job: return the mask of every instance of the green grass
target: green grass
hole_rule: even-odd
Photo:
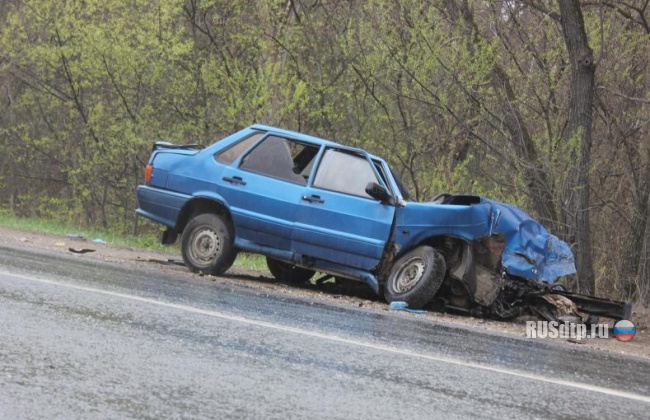
[[[148,249],[172,253],[180,253],[178,243],[171,246],[161,245],[160,236],[152,233],[145,233],[138,235],[119,234],[105,229],[90,227],[83,228],[78,225],[45,219],[18,217],[6,211],[0,210],[0,226],[13,228],[31,232],[59,235],[78,234],[89,240],[99,238],[111,245]],[[266,261],[264,257],[256,254],[240,253],[235,262],[234,266],[244,269],[267,272]]]
[[[263,272],[269,274],[267,266],[265,257],[261,255],[257,254],[251,254],[241,252],[243,253],[239,253],[234,265],[237,267],[245,269]]]
[[[105,229],[94,227],[81,227],[78,225],[45,219],[18,217],[7,212],[0,211],[0,225],[32,232],[60,235],[73,234],[81,234],[85,239],[92,240],[99,238],[109,244],[131,247],[143,248],[159,250],[168,250],[168,248],[159,243],[159,237],[151,233],[147,233],[140,235],[132,235],[116,233]]]

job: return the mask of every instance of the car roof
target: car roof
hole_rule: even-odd
[[[250,129],[266,131],[275,133],[287,136],[293,138],[297,140],[302,140],[318,144],[335,145],[346,147],[332,141],[309,135],[289,130],[276,127],[259,124],[256,124],[249,127]]]
[[[325,139],[301,133],[289,130],[261,124],[254,124],[248,129],[265,131],[287,136],[297,140],[301,140],[321,145],[334,146],[338,146],[347,149],[361,151],[368,154],[372,159],[384,160],[382,158],[373,155],[367,152],[366,150],[342,144]]]

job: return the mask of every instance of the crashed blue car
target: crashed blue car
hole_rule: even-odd
[[[558,279],[575,273],[574,258],[568,246],[518,208],[476,196],[441,194],[429,202],[413,202],[399,179],[384,160],[365,151],[299,133],[262,125],[253,125],[206,147],[159,142],[155,144],[145,172],[145,184],[137,188],[138,214],[168,227],[161,241],[170,245],[180,236],[183,261],[191,271],[217,275],[226,273],[240,251],[265,254],[270,272],[280,281],[291,283],[307,282],[318,272],[339,279],[350,279],[364,282],[389,302],[404,301],[411,308],[433,307],[501,318],[511,318],[531,311],[551,320],[601,315],[617,319],[629,318],[630,304],[570,293],[556,283]]]

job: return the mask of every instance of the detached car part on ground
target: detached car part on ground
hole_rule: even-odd
[[[137,187],[138,214],[168,227],[163,236],[163,243],[174,243],[180,234],[184,263],[193,271],[219,275],[231,267],[239,250],[266,255],[269,269],[278,280],[293,283],[306,282],[318,271],[340,278],[363,281],[388,301],[405,301],[412,309],[430,306],[504,319],[532,313],[549,320],[569,320],[573,322],[594,322],[597,316],[619,319],[630,319],[631,304],[567,292],[557,281],[575,273],[574,259],[568,245],[549,233],[537,222],[516,207],[475,196],[443,194],[426,203],[408,201],[408,193],[384,160],[360,150],[303,134],[255,124],[205,148],[192,145],[179,146],[160,142],[155,145],[145,172],[146,185]]]

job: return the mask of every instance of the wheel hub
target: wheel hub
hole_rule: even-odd
[[[206,264],[212,262],[217,256],[221,249],[220,238],[214,230],[210,229],[204,229],[197,232],[192,243],[192,254],[198,262]]]
[[[403,293],[413,288],[421,279],[425,270],[425,263],[423,259],[417,257],[410,260],[401,268],[396,277],[394,288],[397,293]]]

